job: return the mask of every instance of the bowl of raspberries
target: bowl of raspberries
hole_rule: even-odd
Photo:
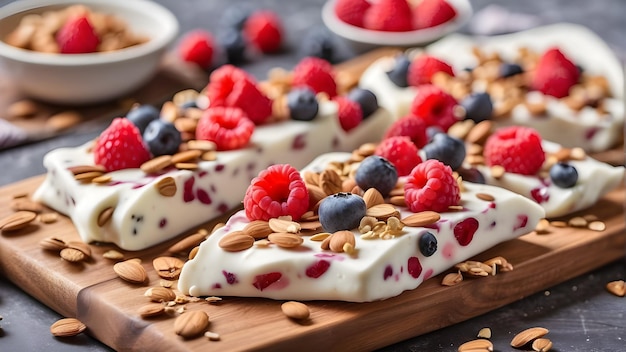
[[[347,40],[359,48],[370,48],[374,46],[393,46],[406,47],[423,45],[434,41],[449,33],[456,31],[469,20],[473,12],[471,5],[468,0],[421,0],[417,1],[405,0],[328,0],[322,8],[322,19],[326,26],[337,35]]]
[[[105,102],[120,97],[137,89],[148,81],[156,72],[168,48],[178,34],[179,26],[177,19],[169,10],[158,4],[147,0],[93,0],[81,2],[74,0],[23,0],[10,3],[0,9],[0,69],[18,91],[26,96],[47,102],[69,105],[82,105]]]

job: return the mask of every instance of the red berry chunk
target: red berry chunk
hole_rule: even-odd
[[[247,217],[250,221],[257,220],[263,220],[268,221],[269,219],[287,215],[291,216],[294,221],[298,221],[303,214],[308,210],[309,202],[309,196],[307,188],[298,171],[293,167],[287,164],[279,164],[271,166],[263,171],[256,177],[252,181],[245,194],[243,203]]]
[[[421,0],[414,10],[414,24],[416,29],[421,29],[436,26],[449,21],[456,17],[457,11],[445,0]]]
[[[473,237],[479,226],[479,222],[474,218],[467,218],[456,224],[453,230],[454,235],[458,243],[462,246],[466,246],[472,241]]]
[[[178,47],[178,53],[182,60],[188,62],[195,64],[203,69],[207,69],[212,66],[215,46],[212,34],[204,30],[199,29],[190,32],[183,36]]]
[[[578,82],[580,73],[576,65],[557,48],[551,48],[543,54],[538,63],[532,79],[532,88],[538,90],[545,94],[560,98],[567,96],[571,87]]]
[[[408,115],[395,121],[387,130],[383,138],[389,138],[395,136],[408,136],[414,144],[419,148],[422,148],[428,141],[426,130],[427,126],[423,120],[412,115]]]
[[[256,287],[259,291],[262,291],[274,283],[281,279],[282,275],[280,272],[271,272],[266,274],[258,275],[256,276],[252,286]]]
[[[247,118],[245,114],[241,109],[234,107],[213,107],[205,110],[196,127],[196,139],[214,141],[218,150],[230,150],[242,148],[247,145],[253,133],[255,127],[253,122]]]
[[[447,131],[451,126],[459,120],[455,114],[455,108],[457,104],[456,99],[436,86],[429,84],[424,84],[417,87],[417,93],[411,105],[410,110],[411,114],[423,120],[427,126],[439,126],[443,131]]]
[[[282,45],[283,33],[282,22],[275,12],[267,10],[253,12],[245,21],[243,31],[247,40],[256,46],[262,53],[270,53],[278,51]]]
[[[421,55],[410,62],[407,78],[408,84],[412,86],[418,86],[422,84],[427,84],[432,83],[432,79],[433,75],[439,72],[442,72],[450,76],[454,77],[454,72],[452,67],[446,62],[433,56],[427,55]]]
[[[292,85],[295,87],[307,86],[317,93],[324,92],[331,98],[335,97],[337,94],[337,85],[334,76],[334,72],[330,63],[323,59],[315,57],[305,57],[293,68],[293,80]]]
[[[341,126],[344,131],[349,131],[356,127],[360,124],[363,119],[363,115],[361,107],[358,103],[343,96],[337,96],[333,99],[338,105],[338,115],[339,121]]]
[[[144,144],[141,136],[137,127],[125,118],[115,118],[107,129],[102,132],[96,142],[93,149],[95,164],[104,166],[108,172],[130,168],[138,168],[143,163],[149,160],[151,156],[147,148]]]
[[[401,136],[395,136],[382,140],[375,150],[375,154],[383,157],[393,164],[397,170],[398,176],[403,176],[408,175],[415,166],[422,162],[421,158],[418,154],[419,150],[409,137]]]
[[[421,264],[418,258],[416,257],[410,257],[407,262],[407,269],[410,275],[414,278],[418,278],[421,274],[423,269]]]
[[[458,205],[460,198],[460,189],[450,167],[435,159],[429,159],[416,166],[407,179],[404,188],[405,196],[405,200],[409,209],[413,212],[418,212],[428,210],[440,212],[447,211],[449,206]]]
[[[85,15],[79,15],[69,19],[59,30],[56,35],[56,41],[59,46],[61,53],[70,54],[91,53],[96,51],[99,44],[100,40],[94,28]]]
[[[532,175],[537,173],[540,169],[545,160],[545,155],[541,143],[541,137],[537,131],[528,127],[513,126],[498,129],[487,139],[484,149],[484,155],[486,162],[489,166],[500,165],[508,172],[526,175]]]
[[[325,260],[319,260],[312,264],[308,267],[307,268],[305,272],[306,276],[309,277],[316,279],[323,275],[328,269],[329,268],[331,264],[329,261]]]

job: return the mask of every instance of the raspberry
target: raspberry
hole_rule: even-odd
[[[580,73],[578,69],[572,61],[567,57],[557,48],[550,48],[543,54],[538,63],[532,79],[532,88],[540,91],[545,94],[560,98],[567,96],[571,87],[578,82]]]
[[[243,32],[246,38],[263,53],[270,53],[278,51],[282,44],[283,30],[281,20],[274,12],[267,10],[253,12],[244,23]]]
[[[439,59],[429,55],[420,55],[412,61],[409,67],[407,79],[409,85],[414,86],[418,86],[422,84],[427,84],[432,83],[432,78],[435,73],[439,72],[443,72],[453,77],[454,77],[453,68],[447,63]]]
[[[371,4],[366,0],[338,0],[335,4],[334,10],[337,17],[342,21],[355,26],[360,27],[364,27],[364,20],[365,12],[370,8]]]
[[[429,210],[439,212],[447,211],[449,206],[458,205],[460,198],[460,190],[457,182],[450,167],[435,159],[429,159],[416,166],[406,180],[404,188],[405,200],[409,209],[413,212],[419,212]]]
[[[365,12],[365,16],[363,20],[364,27],[368,29],[382,31],[392,31],[396,32],[413,30],[412,15],[410,7],[406,0],[381,0],[372,4],[372,6]]]
[[[363,118],[362,110],[359,104],[355,101],[351,100],[344,96],[337,96],[333,99],[338,105],[338,118],[341,126],[344,131],[349,131],[358,126],[361,122]]]
[[[222,66],[211,73],[207,88],[207,92],[210,102],[210,107],[222,106],[237,107],[241,108],[254,123],[259,124],[265,121],[271,114],[272,101],[257,88],[255,79],[242,69],[229,64]]]
[[[70,54],[91,53],[96,51],[99,44],[100,40],[94,28],[85,15],[78,15],[67,20],[67,21],[59,30],[56,35],[56,41],[59,46],[61,53]]]
[[[250,221],[259,220],[263,220],[267,221],[271,218],[275,218],[281,216],[291,216],[294,221],[298,221],[303,214],[308,210],[309,202],[309,194],[305,184],[301,177],[299,172],[293,167],[287,164],[275,164],[260,172],[258,176],[253,179],[245,194],[243,202],[246,214]]]
[[[484,156],[487,164],[491,166],[496,165],[500,165],[508,172],[526,175],[533,175],[538,172],[545,160],[545,155],[541,143],[541,138],[538,132],[532,128],[519,126],[510,126],[495,131],[487,140],[484,147]]]
[[[391,126],[389,126],[383,138],[387,138],[395,136],[408,136],[414,144],[419,148],[421,148],[428,143],[428,139],[426,129],[427,126],[423,120],[412,115],[407,115],[393,122]]]
[[[454,18],[457,14],[455,9],[445,0],[421,0],[413,11],[414,25],[416,29],[422,29],[436,26],[446,22]]]
[[[93,151],[95,164],[104,166],[107,172],[130,168],[138,168],[143,163],[149,160],[151,156],[147,148],[144,144],[140,133],[136,126],[126,118],[115,118],[108,127],[101,133],[94,146]]]
[[[337,85],[334,76],[333,68],[329,62],[323,59],[315,57],[305,57],[293,68],[293,79],[292,84],[294,87],[307,86],[314,90],[316,93],[325,92],[331,99],[337,95]]]
[[[383,157],[393,164],[396,168],[398,176],[403,176],[408,175],[415,166],[422,162],[422,158],[418,155],[419,150],[409,137],[401,136],[395,136],[389,138],[383,139],[376,149],[375,154]]]
[[[413,115],[423,120],[428,127],[434,126],[439,127],[445,132],[459,119],[455,114],[455,108],[457,104],[456,99],[436,86],[429,84],[425,84],[417,87],[417,93],[411,104],[410,111]]]
[[[204,69],[208,69],[212,66],[214,55],[214,51],[215,45],[213,36],[209,32],[199,29],[187,33],[182,39],[178,47],[178,53],[183,61],[195,64]]]
[[[205,110],[196,127],[196,139],[213,141],[216,145],[218,150],[232,150],[240,148],[248,144],[255,127],[253,122],[247,118],[244,112],[240,108],[234,107],[211,107]]]

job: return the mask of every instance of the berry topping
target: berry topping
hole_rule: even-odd
[[[499,76],[503,78],[507,78],[524,72],[523,68],[518,64],[510,63],[502,63],[499,68]]]
[[[476,168],[473,167],[469,168],[461,167],[455,170],[459,175],[460,175],[464,182],[465,181],[481,184],[486,184],[486,181],[484,175]]]
[[[149,150],[153,156],[168,155],[175,154],[179,149],[182,140],[180,131],[171,123],[160,119],[158,119],[151,121],[143,134],[143,139]]]
[[[327,197],[322,200],[319,206],[319,221],[326,232],[334,232],[342,230],[351,230],[358,227],[361,220],[366,215],[366,205],[364,200],[359,196],[352,193],[348,193],[340,192]]]
[[[439,126],[445,132],[455,123],[459,120],[455,112],[455,108],[457,105],[456,99],[436,86],[429,84],[425,84],[417,87],[417,93],[411,104],[410,112],[417,117],[423,119],[427,126]]]
[[[459,104],[465,109],[465,118],[470,119],[477,123],[482,121],[491,119],[493,111],[493,104],[490,95],[487,93],[482,92],[480,93],[473,93],[463,99]]]
[[[219,24],[220,22],[220,27],[227,28],[231,28],[239,31],[243,29],[246,21],[252,12],[252,9],[249,7],[238,3],[234,3],[226,8],[220,15]]]
[[[85,14],[72,17],[59,29],[56,35],[56,41],[59,46],[61,53],[68,54],[76,54],[96,52],[99,44],[100,44],[100,40],[94,28]]]
[[[436,57],[428,55],[420,55],[411,62],[408,70],[407,79],[409,85],[414,86],[419,86],[419,85],[432,83],[432,78],[437,72],[442,72],[450,76],[454,76],[454,72],[451,66],[447,63]]]
[[[408,115],[393,122],[391,126],[389,126],[383,138],[389,138],[395,136],[408,136],[414,144],[419,148],[422,148],[426,144],[428,140],[426,132],[426,125],[424,121],[412,115]]]
[[[216,40],[223,51],[227,62],[231,64],[238,64],[246,61],[247,47],[247,42],[240,30],[229,28],[225,28],[217,33]]]
[[[407,179],[404,187],[405,195],[405,200],[409,209],[413,212],[417,212],[429,210],[440,212],[447,211],[449,206],[458,205],[460,198],[460,190],[457,182],[453,175],[452,169],[438,160],[431,159],[423,162],[415,167]]]
[[[205,110],[196,127],[196,139],[213,141],[216,144],[217,150],[232,150],[241,148],[247,145],[251,137],[255,127],[253,122],[249,119],[241,109],[234,107],[213,107]]]
[[[473,237],[479,226],[479,222],[474,218],[468,218],[463,220],[456,224],[453,230],[454,235],[459,245],[464,246],[468,245],[472,241]]]
[[[404,87],[408,87],[408,73],[411,62],[406,55],[402,54],[397,54],[395,58],[393,67],[388,71],[386,73],[388,77],[396,86],[404,88]]]
[[[575,186],[578,180],[578,174],[577,170],[573,165],[566,163],[562,162],[558,162],[551,167],[549,173],[551,179],[553,183],[557,186],[561,188],[570,188]]]
[[[344,131],[349,131],[358,126],[361,122],[363,118],[363,113],[359,104],[355,101],[351,100],[344,96],[337,96],[333,99],[338,105],[338,118],[341,126]]]
[[[316,117],[319,110],[319,104],[317,100],[315,92],[310,87],[302,87],[291,90],[287,95],[287,106],[290,112],[290,116],[293,120],[306,121],[311,121]]]
[[[580,72],[574,63],[557,48],[551,48],[544,53],[539,60],[532,79],[532,85],[533,89],[540,91],[545,94],[560,98],[567,96],[571,87],[579,81]]]
[[[371,6],[370,2],[366,0],[338,0],[335,4],[334,10],[337,17],[342,21],[355,26],[360,27],[364,27],[364,17],[366,12]]]
[[[337,85],[334,76],[333,68],[329,62],[323,59],[316,57],[305,57],[293,68],[293,80],[292,84],[294,87],[307,86],[313,89],[316,93],[325,92],[331,99],[337,95]]]
[[[178,47],[178,53],[181,59],[186,62],[192,63],[203,69],[208,69],[213,65],[215,46],[212,34],[207,31],[199,29],[197,29],[187,33],[182,37]]]
[[[151,105],[141,105],[132,109],[126,114],[126,118],[136,126],[141,134],[143,134],[147,126],[154,120],[159,119],[160,115],[160,111]]]
[[[374,113],[379,108],[377,99],[374,93],[369,90],[361,88],[354,88],[348,92],[347,98],[356,102],[360,105],[362,111],[363,119],[365,119]]]
[[[359,165],[355,175],[355,179],[358,186],[364,191],[370,188],[374,188],[380,192],[385,198],[395,186],[398,179],[398,174],[396,168],[386,159],[380,156],[372,155],[364,159]]]
[[[283,216],[291,216],[294,221],[298,221],[303,214],[308,210],[309,202],[309,196],[307,188],[298,171],[288,164],[275,164],[260,172],[258,176],[253,179],[245,194],[243,202],[246,214],[250,221],[259,220],[263,220],[267,221],[271,218]]]
[[[227,97],[232,91],[237,81],[248,80],[254,82],[254,78],[245,71],[230,64],[226,64],[218,68],[211,73],[207,87],[207,93],[211,106],[225,106]]]
[[[419,150],[409,137],[401,136],[395,136],[381,140],[375,151],[375,155],[381,156],[391,162],[395,167],[399,176],[407,176],[415,166],[422,162],[421,158],[418,154]]]
[[[130,168],[139,168],[142,164],[150,159],[150,153],[144,144],[139,130],[126,118],[115,118],[108,127],[100,135],[96,141],[93,150],[95,164],[104,166],[107,172]]]
[[[447,134],[443,133],[436,133],[430,142],[422,148],[427,159],[436,159],[451,167],[452,170],[457,170],[462,164],[466,155],[465,145],[462,141]]]
[[[413,29],[412,16],[410,6],[406,0],[380,0],[373,3],[365,13],[363,20],[363,27],[368,29],[382,31],[409,31]]]
[[[532,128],[519,126],[510,126],[495,131],[486,141],[483,152],[487,165],[491,166],[496,165],[501,165],[508,172],[526,175],[532,175],[538,172],[545,160],[545,155],[541,143],[541,138],[538,132]]]
[[[422,254],[427,257],[432,256],[436,252],[437,248],[437,239],[433,233],[426,231],[420,236],[418,241],[419,249]]]
[[[281,20],[273,11],[265,10],[252,12],[245,22],[243,30],[245,37],[263,53],[271,53],[276,52],[282,47],[283,30]]]
[[[436,26],[451,20],[456,16],[456,10],[445,0],[421,0],[413,11],[414,17],[414,25],[416,29],[422,29]]]

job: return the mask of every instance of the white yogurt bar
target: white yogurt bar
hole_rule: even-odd
[[[531,232],[544,214],[543,209],[534,202],[512,192],[492,186],[465,183],[466,190],[462,193],[461,204],[464,210],[442,213],[439,221],[428,227],[404,227],[404,233],[392,239],[361,239],[358,230],[354,230],[356,241],[356,253],[352,255],[321,250],[320,242],[312,241],[305,235],[303,245],[294,249],[284,249],[274,245],[265,247],[255,246],[241,252],[227,252],[217,245],[221,238],[232,231],[241,230],[249,222],[243,210],[232,216],[224,227],[215,232],[202,243],[196,256],[184,265],[177,287],[184,293],[196,296],[225,296],[262,297],[285,300],[338,300],[354,302],[362,302],[386,299],[416,288],[425,280],[445,271],[460,262],[468,259],[499,243]],[[431,232],[437,239],[437,251],[429,257],[422,255],[417,241],[424,232]],[[331,153],[320,157],[304,170],[320,171],[331,161],[343,161],[350,157],[345,153]],[[472,237],[460,236],[458,230],[470,222],[478,226]],[[495,201],[485,201],[477,197],[477,193],[487,193],[494,197]],[[405,208],[399,208],[403,218],[411,213]]]
[[[552,46],[557,46],[577,64],[581,65],[589,74],[606,77],[613,97],[604,100],[606,113],[600,113],[595,109],[586,107],[579,111],[573,110],[564,103],[554,98],[546,96],[547,104],[546,114],[533,116],[524,105],[518,105],[512,112],[510,118],[494,121],[501,125],[523,125],[535,128],[544,138],[558,143],[566,147],[579,147],[592,152],[603,151],[615,146],[623,137],[624,115],[624,76],[622,67],[618,59],[605,42],[589,30],[581,26],[570,24],[557,24],[512,34],[478,39],[458,34],[451,35],[425,48],[425,52],[449,63],[456,72],[476,65],[476,59],[472,52],[472,47],[477,46],[485,53],[497,52],[505,60],[513,60],[522,46],[541,53]],[[379,105],[389,110],[396,118],[406,115],[416,94],[416,87],[401,88],[395,85],[386,75],[394,58],[386,57],[380,59],[367,68],[360,80],[359,85],[374,92],[377,96]],[[531,93],[536,94],[544,95],[535,91]]]
[[[63,148],[51,151],[44,157],[44,164],[48,171],[46,179],[36,192],[33,198],[70,217],[84,242],[111,242],[126,250],[141,250],[170,239],[194,227],[211,220],[240,205],[251,179],[268,166],[277,163],[289,163],[297,167],[303,167],[317,156],[330,151],[351,151],[362,144],[379,140],[393,119],[386,110],[380,109],[354,129],[347,133],[342,130],[337,117],[337,107],[334,102],[320,103],[320,112],[312,122],[290,120],[256,127],[248,148],[218,153],[217,161],[201,161],[197,170],[172,170],[158,176],[148,175],[139,169],[127,169],[109,173],[113,180],[106,185],[88,184],[77,182],[68,167],[83,165],[94,165],[93,154],[89,151],[90,143],[76,148]],[[155,185],[166,176],[174,179],[177,191],[171,198],[161,195]],[[98,216],[109,207],[114,209],[112,219],[102,226],[98,225]]]

